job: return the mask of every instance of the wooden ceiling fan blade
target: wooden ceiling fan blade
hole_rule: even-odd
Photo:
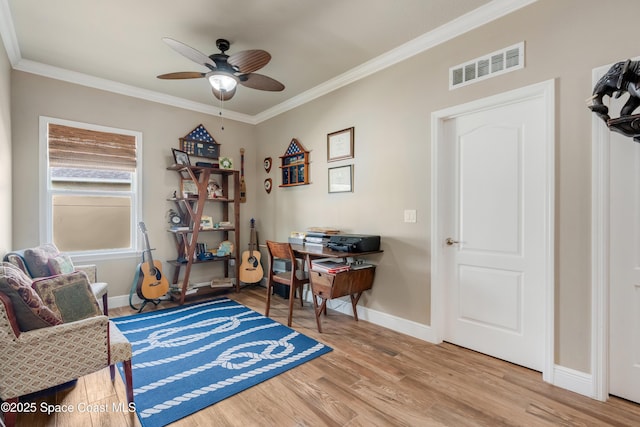
[[[245,50],[229,56],[227,62],[241,73],[251,73],[258,70],[266,65],[271,60],[271,55],[267,52],[263,50]]]
[[[168,37],[165,37],[161,39],[174,50],[187,58],[212,70],[218,68],[213,60],[203,53],[183,43]]]
[[[229,100],[235,95],[237,86],[234,88],[228,91],[222,91],[216,90],[215,88],[211,88],[213,93],[216,98],[222,101],[225,101]]]
[[[174,73],[169,73],[156,76],[158,77],[156,78],[163,79],[187,79],[200,78],[205,77],[206,73],[196,72],[172,72]]]
[[[274,79],[264,75],[254,73],[250,73],[242,76],[239,76],[240,82],[242,85],[249,88],[267,91],[280,91],[284,90],[285,86],[281,83]]]

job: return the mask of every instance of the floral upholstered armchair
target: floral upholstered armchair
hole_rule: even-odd
[[[115,378],[114,364],[120,362],[124,365],[127,399],[130,404],[133,400],[133,390],[131,370],[131,345],[121,332],[100,310],[85,273],[80,271],[33,280],[12,264],[3,261],[0,265],[0,399],[8,403],[2,409],[16,407],[20,397],[66,383],[109,366],[112,382]],[[3,413],[7,427],[15,425],[17,413],[11,411]]]
[[[31,278],[47,277],[59,274],[69,273],[73,271],[84,271],[88,277],[92,291],[97,299],[102,299],[103,313],[108,316],[108,306],[107,297],[108,286],[106,282],[97,282],[97,267],[94,265],[80,265],[74,266],[70,258],[67,254],[61,253],[54,244],[48,243],[37,247],[9,252],[4,257],[4,261],[13,264],[19,268]]]

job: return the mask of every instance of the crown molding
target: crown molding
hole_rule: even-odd
[[[537,1],[538,0],[495,0],[387,52],[340,75],[253,116],[229,110],[222,110],[213,106],[192,101],[80,73],[59,68],[21,58],[18,44],[7,0],[0,0],[0,33],[11,64],[14,69],[85,86],[211,115],[218,116],[224,113],[225,118],[255,125],[281,114],[416,55],[463,34],[500,18]]]
[[[0,0],[0,36],[2,39],[9,61],[14,68],[21,58],[19,47],[9,5],[7,0]]]
[[[260,123],[302,105],[328,93],[382,70],[430,49],[465,33],[489,23],[537,1],[538,0],[496,0],[478,8],[410,41],[354,68],[332,79],[287,100],[254,116],[256,123]]]
[[[218,116],[223,113],[225,118],[247,123],[255,124],[252,116],[227,110],[223,111],[213,106],[188,100],[133,86],[85,74],[56,67],[33,61],[21,59],[14,68],[15,70],[22,71],[54,79],[123,95],[169,105],[206,114]]]

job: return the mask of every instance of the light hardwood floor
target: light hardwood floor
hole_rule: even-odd
[[[615,397],[604,403],[544,383],[539,373],[449,344],[435,345],[362,321],[356,322],[350,317],[331,310],[322,320],[324,333],[317,333],[311,303],[301,309],[296,301],[293,323],[295,329],[332,347],[333,351],[229,398],[177,422],[173,426],[445,426],[640,426],[640,406]],[[95,408],[95,412],[18,415],[18,426],[58,426],[63,427],[140,426],[136,415],[119,412],[100,412],[100,406],[127,402],[121,376],[116,375],[115,387],[110,383],[108,368],[100,372],[79,379],[76,387],[43,400],[50,404]],[[264,314],[265,288],[251,287],[227,296],[259,312]],[[278,296],[273,296],[271,318],[286,323],[287,301]],[[111,316],[116,317],[133,313],[129,307],[111,309]],[[172,305],[165,302],[159,309]]]

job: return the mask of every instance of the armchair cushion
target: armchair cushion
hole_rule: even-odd
[[[48,266],[50,271],[52,275],[66,274],[71,273],[75,270],[73,263],[70,257],[66,254],[58,254],[58,256],[50,258],[48,261]]]
[[[72,322],[102,314],[85,272],[73,272],[73,273],[38,279],[33,282],[32,287],[42,299],[44,303],[48,307],[66,323]]]
[[[63,319],[46,306],[40,297],[31,287],[31,279],[23,272],[12,264],[4,262],[0,263],[0,291],[6,294],[9,298],[13,306],[17,322],[21,331],[26,331],[61,324]]]
[[[48,243],[37,247],[24,250],[24,261],[32,277],[46,277],[52,275],[49,265],[49,260],[59,255],[59,252],[55,244]]]

